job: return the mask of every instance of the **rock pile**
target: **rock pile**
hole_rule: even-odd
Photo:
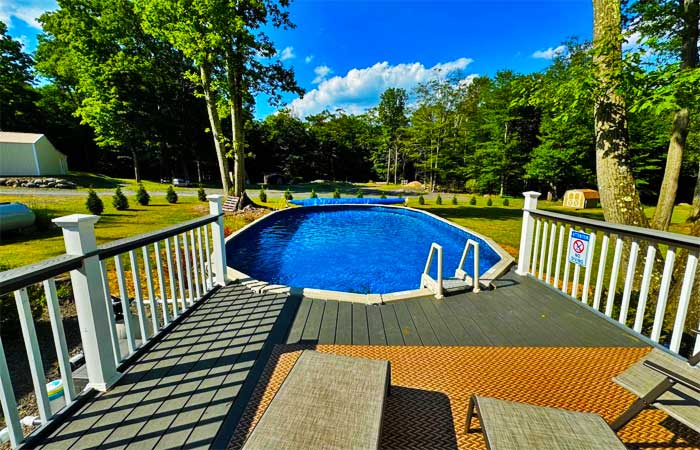
[[[70,181],[57,178],[35,178],[23,177],[21,178],[0,178],[0,186],[28,188],[44,188],[67,189],[74,189],[78,186]]]

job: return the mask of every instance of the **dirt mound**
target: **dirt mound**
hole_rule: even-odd
[[[424,188],[423,184],[417,181],[413,181],[409,183],[408,183],[405,185],[404,186],[405,189],[414,190],[423,190]]]

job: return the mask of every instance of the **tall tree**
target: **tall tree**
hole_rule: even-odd
[[[274,102],[279,101],[281,91],[303,93],[294,80],[294,71],[284,67],[279,60],[272,60],[277,52],[272,41],[263,30],[268,23],[277,28],[293,28],[288,11],[289,0],[242,0],[234,2],[221,2],[217,0],[205,0],[193,3],[170,0],[136,0],[137,7],[149,32],[166,39],[192,59],[199,69],[203,92],[208,109],[224,188],[228,188],[227,165],[222,144],[224,139],[217,107],[218,99],[225,99],[231,119],[231,137],[234,168],[232,192],[241,196],[245,189],[245,103],[253,103],[253,96],[257,93],[265,93]]]
[[[390,180],[391,169],[393,156],[393,172],[394,183],[397,183],[398,166],[400,135],[400,129],[407,125],[406,112],[406,104],[408,100],[408,94],[403,88],[389,88],[382,93],[380,103],[378,108],[379,118],[385,130],[387,138],[387,167],[386,178],[387,184]]]
[[[39,131],[33,128],[33,118],[36,112],[34,102],[39,98],[32,86],[33,78],[33,62],[31,57],[22,51],[22,44],[8,35],[6,25],[0,20],[0,131]]]
[[[619,0],[593,0],[594,19],[593,36],[593,44],[595,75],[599,84],[595,99],[594,112],[596,147],[596,165],[599,190],[605,219],[609,222],[640,226],[648,226],[648,220],[644,214],[632,171],[627,128],[627,116],[625,100],[620,92],[623,66],[622,61],[621,9]]]
[[[693,106],[697,107],[698,90],[696,86],[700,80],[697,70],[700,58],[698,47],[700,20],[700,0],[639,0],[630,4],[627,10],[626,20],[631,31],[640,34],[644,41],[644,47],[648,47],[654,51],[654,58],[646,58],[646,65],[656,66],[639,72],[638,78],[643,79],[641,85],[649,85],[651,92],[645,105],[653,105],[658,110],[673,109],[671,136],[668,148],[665,170],[656,209],[651,224],[656,229],[667,230],[670,224],[678,188],[678,182],[686,146]],[[700,187],[700,174],[697,180]]]

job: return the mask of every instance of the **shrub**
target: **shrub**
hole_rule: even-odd
[[[94,190],[90,189],[88,192],[88,196],[86,202],[86,207],[92,214],[97,215],[101,215],[104,209],[104,205],[102,201]]]
[[[475,196],[472,196],[469,201],[469,204],[473,206],[477,204],[477,201]]]
[[[453,205],[457,205],[458,204],[458,200],[456,196],[457,195],[453,196],[451,202]]]
[[[112,198],[112,204],[116,210],[125,210],[129,208],[128,198],[122,192],[120,187],[117,187],[114,194]]]
[[[440,195],[438,194],[436,198],[436,204],[438,205],[442,205],[442,199]]]
[[[383,192],[380,197],[381,199],[385,199],[387,198],[385,194]]]
[[[31,207],[32,211],[34,212],[35,218],[34,226],[37,230],[44,231],[51,229],[53,227],[53,223],[51,222],[52,216],[47,208],[39,207]]]
[[[359,198],[363,198],[363,194],[362,190],[358,190],[356,197]]]
[[[206,192],[202,186],[200,184],[198,191],[198,197],[199,201],[206,202],[207,200],[207,196]]]
[[[166,194],[166,198],[167,202],[173,204],[177,203],[178,199],[178,196],[174,189],[175,188],[171,185],[167,188]]]
[[[318,198],[318,196],[314,189],[313,188],[310,194],[310,198]]]
[[[425,200],[422,194],[418,196],[418,202],[420,205],[424,205],[425,204]]]
[[[258,199],[259,197],[260,202],[265,203],[267,202],[267,195],[264,189],[265,188],[261,188],[259,192]]]
[[[507,207],[508,205],[509,207],[509,200],[508,198],[504,198],[502,204],[502,205]]]
[[[150,200],[150,196],[142,183],[139,183],[139,186],[136,195],[136,199],[139,204],[143,206],[147,206],[149,204]]]
[[[341,194],[338,188],[337,187],[333,193],[333,197],[334,199],[338,199],[341,198]]]
[[[493,204],[493,202],[490,196],[489,198],[488,196],[486,204],[488,206],[492,206]]]
[[[284,198],[287,200],[293,200],[293,195],[289,189],[290,188],[287,188],[284,193]]]

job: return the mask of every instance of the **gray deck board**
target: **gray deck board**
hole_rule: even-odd
[[[308,299],[286,294],[256,293],[238,284],[223,288],[202,303],[133,363],[115,387],[88,402],[47,436],[36,447],[50,449],[107,448],[200,449],[224,447],[249,399],[274,344],[281,343],[381,345],[636,346],[647,345],[632,334],[531,278],[516,276],[511,272],[498,281],[498,289],[476,293],[461,293],[439,300],[429,297],[377,305]]]

